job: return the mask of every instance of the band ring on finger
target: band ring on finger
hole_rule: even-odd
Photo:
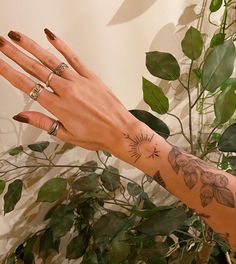
[[[56,136],[58,130],[60,125],[60,123],[57,119],[52,125],[48,131],[48,134],[54,136]]]
[[[53,72],[59,76],[62,76],[63,73],[66,68],[69,68],[69,66],[63,62],[57,66],[53,71]]]
[[[52,71],[49,75],[47,80],[45,84],[46,84],[46,87],[49,87],[50,86],[50,82],[52,78],[55,73]]]
[[[42,91],[44,88],[41,84],[37,83],[39,84],[36,84],[32,90],[29,95],[32,99],[36,101],[39,95]]]

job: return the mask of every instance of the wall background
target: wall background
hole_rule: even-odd
[[[152,50],[164,51],[174,53],[177,59],[181,62],[182,55],[180,42],[190,24],[196,24],[198,15],[201,9],[202,1],[186,0],[96,0],[49,0],[34,1],[26,0],[0,0],[0,34],[5,37],[10,30],[20,31],[30,36],[44,47],[58,54],[47,40],[42,30],[47,27],[66,41],[76,51],[87,66],[97,73],[126,106],[129,110],[134,108],[149,109],[142,101],[142,89],[141,85],[142,75],[154,81],[145,68],[145,52]],[[12,116],[25,109],[32,109],[44,111],[39,105],[14,88],[4,79],[0,77],[0,153],[5,151],[14,146],[21,144],[28,144],[43,140],[57,141],[38,129],[12,121]],[[40,218],[40,213],[44,209],[33,206],[31,198],[35,200],[35,188],[24,194],[24,201],[18,206],[19,210],[4,217],[0,217],[0,259],[15,242],[20,237],[24,238],[30,228],[25,221],[30,206],[32,217]],[[163,83],[165,91],[171,96],[171,109],[178,105],[175,111],[180,113],[183,121],[187,115],[185,103],[179,103],[180,98],[182,99],[183,93],[179,90],[168,91]],[[76,148],[60,159],[66,161],[75,159],[85,160],[91,158],[95,154]],[[140,173],[121,162],[115,160],[114,163],[133,177],[138,177]],[[176,131],[177,124],[163,116],[164,121],[168,122],[172,131]],[[176,136],[174,144],[181,144],[180,139]],[[1,53],[0,57],[9,62]],[[43,183],[40,179],[38,184]]]

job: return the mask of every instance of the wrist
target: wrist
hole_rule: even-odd
[[[162,157],[167,156],[170,146],[165,140],[149,127],[145,124],[134,117],[129,113],[133,117],[130,117],[129,122],[116,131],[116,136],[114,136],[111,144],[110,152],[118,158],[132,165],[141,170],[152,177],[156,172],[158,168],[158,164],[157,161]]]

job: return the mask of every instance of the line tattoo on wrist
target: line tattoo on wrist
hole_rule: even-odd
[[[183,173],[184,181],[186,185],[191,190],[197,183],[199,181],[201,182],[200,195],[201,204],[204,208],[211,203],[215,199],[218,203],[231,208],[235,208],[235,203],[233,194],[231,190],[227,188],[229,181],[227,177],[222,174],[212,172],[212,167],[205,162],[190,155],[182,153],[177,147],[172,147],[171,151],[169,152],[168,159],[173,169],[177,175],[180,171]]]
[[[129,140],[130,141],[129,148],[129,152],[131,155],[131,157],[135,158],[134,164],[135,163],[142,157],[149,158],[155,159],[153,158],[159,157],[159,152],[160,152],[157,148],[157,144],[152,147],[154,148],[150,151],[147,149],[150,149],[150,144],[154,137],[154,133],[151,135],[141,133],[133,137],[132,137],[128,134],[126,134],[124,133],[125,138]]]

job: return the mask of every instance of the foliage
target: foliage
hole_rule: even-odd
[[[18,146],[10,150],[7,157],[0,160],[0,193],[3,197],[4,207],[4,214],[8,214],[16,208],[25,190],[24,182],[42,169],[55,172],[55,177],[43,182],[35,197],[35,203],[47,203],[52,205],[45,216],[43,226],[38,227],[7,255],[4,263],[13,264],[20,260],[27,264],[35,262],[36,257],[40,257],[44,262],[62,252],[61,247],[66,246],[65,258],[71,260],[80,258],[83,264],[118,264],[155,263],[168,264],[208,263],[222,263],[230,250],[225,240],[210,229],[201,217],[178,201],[167,204],[156,204],[146,190],[153,180],[145,174],[138,183],[120,174],[117,168],[112,167],[109,162],[112,155],[104,151],[97,153],[98,161],[92,160],[85,163],[61,164],[55,163],[56,158],[72,147],[66,144],[58,151],[59,145],[53,150],[53,144],[46,141],[25,146]],[[163,80],[172,88],[180,84],[188,101],[188,121],[186,126],[179,117],[172,113],[168,96],[160,86],[143,77],[143,92],[144,100],[155,114],[174,117],[180,125],[180,131],[173,135],[181,135],[188,145],[190,152],[232,174],[236,175],[236,121],[235,117],[236,103],[236,80],[233,76],[235,60],[235,32],[231,30],[235,24],[228,16],[231,9],[235,7],[235,1],[211,0],[209,4],[209,21],[212,25],[211,17],[213,13],[222,11],[222,18],[213,36],[208,36],[210,41],[205,40],[200,27],[189,27],[180,45],[185,56],[184,66],[180,64],[172,54],[161,51],[146,52],[146,65],[150,74]],[[153,114],[143,110],[129,110],[135,117],[141,120],[166,139],[172,136],[168,125]],[[209,254],[206,259],[199,259],[205,249]],[[188,179],[189,187],[193,187],[195,183]],[[199,123],[192,121],[197,114]],[[194,136],[193,129],[197,129],[198,133]],[[203,19],[203,10],[199,19]]]

